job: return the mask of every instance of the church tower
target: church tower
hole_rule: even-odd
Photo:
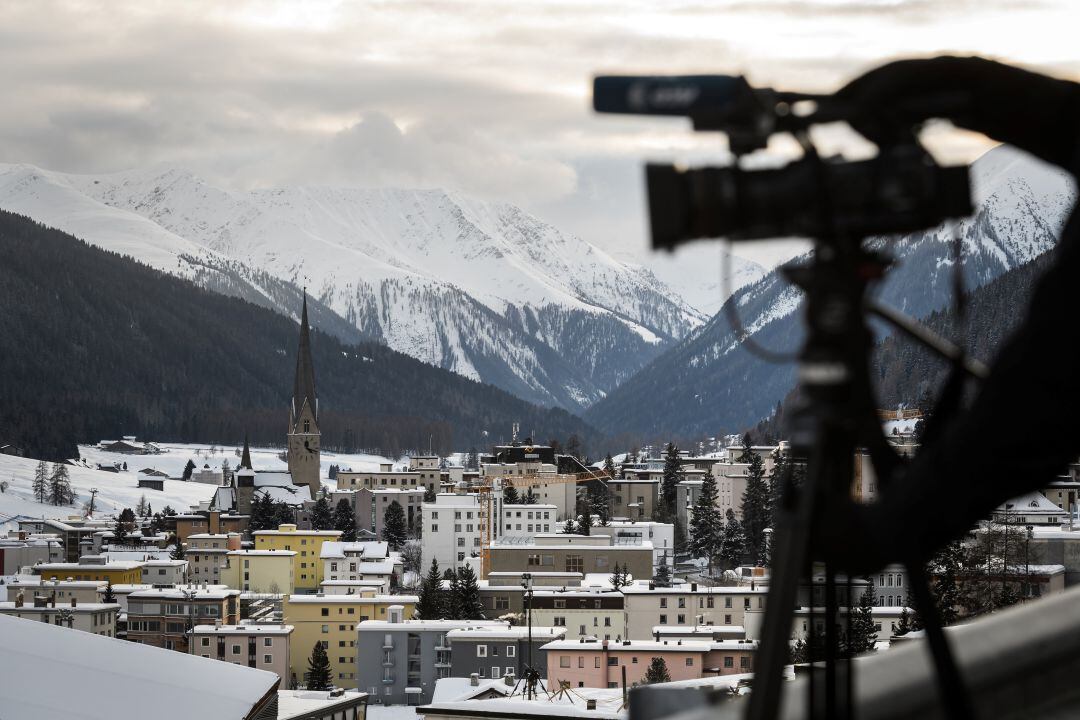
[[[248,438],[245,433],[244,445],[240,464],[234,474],[234,484],[237,510],[240,514],[250,516],[253,497],[255,472],[252,466]]]
[[[311,357],[306,293],[303,302],[296,370],[287,438],[287,461],[293,484],[309,486],[312,499],[320,488],[320,431],[318,425],[318,401],[316,395],[313,365]]]

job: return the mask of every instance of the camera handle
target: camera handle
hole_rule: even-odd
[[[851,494],[856,448],[867,447],[883,482],[901,462],[880,432],[869,375],[869,358],[874,338],[866,320],[869,304],[865,296],[870,283],[884,276],[889,264],[886,256],[864,249],[859,239],[833,236],[818,238],[810,265],[785,268],[786,277],[804,291],[807,336],[799,355],[799,381],[804,391],[802,407],[796,411],[792,435],[793,455],[807,459],[808,467],[805,483],[795,488],[789,473],[774,522],[776,529],[769,588],[747,717],[751,720],[772,720],[778,714],[800,581],[808,583],[810,608],[809,629],[813,633],[816,620],[813,562],[824,561],[824,664],[812,662],[808,685],[808,716],[812,718],[854,718],[852,662],[839,656],[839,609],[836,564],[820,554],[815,541],[831,532],[820,519],[855,504]],[[973,718],[970,702],[949,650],[921,564],[907,563],[914,598],[925,621],[927,637],[936,666],[943,702],[951,717],[967,720]],[[852,606],[850,576],[844,598],[849,614]],[[801,137],[805,150],[816,157],[807,137]],[[822,196],[822,212],[827,214],[829,198]],[[856,543],[860,538],[843,538]]]

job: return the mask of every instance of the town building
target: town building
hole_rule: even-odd
[[[425,491],[421,488],[394,488],[378,487],[373,489],[363,488],[356,490],[338,490],[331,494],[331,505],[335,507],[340,500],[344,499],[353,507],[357,529],[369,531],[381,539],[383,531],[383,522],[387,508],[395,501],[401,506],[405,516],[407,528],[410,534],[414,532],[421,521]]]
[[[190,632],[189,653],[276,673],[284,684],[289,678],[290,637],[294,629],[290,625],[254,624],[225,625],[211,624],[194,626]]]
[[[539,625],[534,621],[532,628],[520,625],[493,624],[473,625],[448,631],[446,636],[450,644],[451,677],[467,678],[475,673],[480,678],[498,679],[508,674],[521,678],[529,664],[538,672],[541,678],[547,678],[547,667],[546,652],[542,647],[549,642],[563,638],[566,634],[566,628]]]
[[[674,547],[675,528],[674,524],[650,521],[618,520],[610,520],[606,526],[600,527],[595,532],[609,533],[613,535],[613,543],[620,544],[638,545],[646,541],[653,545],[653,561],[654,569],[663,564],[673,568],[675,561]],[[637,579],[648,579],[644,577]]]
[[[352,543],[340,542],[323,542],[320,557],[323,564],[323,583],[341,581],[377,581],[382,591],[389,592],[391,588],[400,584],[403,568],[403,561],[399,553],[391,553],[386,542],[365,541]]]
[[[565,628],[567,639],[594,638],[609,640],[620,640],[627,637],[624,597],[621,592],[609,588],[593,587],[569,588],[540,588],[534,588],[532,602],[532,623]]]
[[[764,610],[767,588],[760,586],[728,586],[710,587],[689,583],[674,587],[658,587],[651,583],[636,582],[621,589],[625,602],[626,632],[624,639],[641,640],[652,638],[654,626],[679,625],[702,625],[745,626],[744,614],[751,610]]]
[[[244,549],[227,551],[226,564],[221,573],[221,582],[229,587],[245,592],[260,594],[289,594],[295,591],[294,576],[297,552],[285,550],[263,550]]]
[[[1051,502],[1067,512],[1071,516],[1075,516],[1078,508],[1077,501],[1080,496],[1080,480],[1070,474],[1058,478],[1042,490],[1042,494]]]
[[[76,515],[63,520],[44,518],[27,518],[18,520],[18,530],[31,534],[50,534],[58,537],[64,549],[63,560],[69,563],[77,563],[85,548],[91,548],[94,532],[111,529],[112,523],[107,521],[89,519]]]
[[[299,530],[295,524],[282,524],[275,530],[263,530],[253,533],[255,540],[255,550],[295,551],[293,579],[296,592],[316,592],[322,579],[322,564],[320,557],[323,543],[337,541],[341,535],[341,531],[319,530]]]
[[[194,534],[204,534],[215,535],[235,533],[242,534],[246,531],[249,516],[227,513],[218,510],[208,510],[204,512],[195,512],[175,516],[171,519],[175,522],[175,532],[179,543],[187,543],[188,538]]]
[[[17,575],[24,569],[39,563],[50,563],[61,562],[65,559],[62,544],[57,536],[36,534],[23,531],[14,531],[4,538],[0,538],[0,575]]]
[[[357,472],[339,470],[337,474],[337,486],[339,490],[357,490],[364,489],[373,490],[382,488],[395,489],[423,490],[438,493],[441,484],[440,457],[433,455],[411,457],[407,468],[393,470],[393,463],[381,463],[379,471]]]
[[[216,584],[222,583],[229,563],[228,552],[240,550],[242,537],[237,533],[221,534],[201,534],[188,535],[185,556],[189,566],[189,574],[192,582]]]
[[[624,475],[608,482],[611,504],[611,514],[612,518],[645,519],[653,517],[658,508],[659,478],[650,473],[641,473],[631,470],[624,470]]]
[[[357,658],[362,656],[368,665],[374,665],[370,660],[379,654],[357,655],[357,625],[365,621],[385,621],[391,607],[399,607],[404,617],[411,617],[417,600],[415,595],[384,595],[370,592],[362,594],[343,595],[311,594],[296,594],[286,597],[283,608],[284,621],[294,627],[290,665],[290,684],[304,682],[304,675],[307,671],[307,661],[316,642],[322,642],[329,658],[334,681],[338,687],[358,688],[356,672]]]
[[[368,692],[372,702],[388,705],[420,705],[430,700],[437,679],[450,676],[452,667],[450,642],[447,635],[452,630],[483,625],[507,626],[497,621],[433,620],[411,620],[406,617],[412,613],[400,604],[390,607],[387,617],[380,620],[361,621],[358,625],[355,672],[355,683],[360,690]]]
[[[109,637],[115,637],[119,610],[119,605],[112,603],[80,603],[76,597],[71,597],[68,603],[57,603],[55,598],[37,594],[24,596],[24,591],[20,590],[13,601],[0,602],[0,615],[8,616],[46,623]]]
[[[994,510],[991,517],[996,522],[1009,525],[1022,526],[1031,525],[1056,526],[1068,522],[1069,512],[1059,507],[1040,492],[1031,492],[1002,504]]]
[[[176,560],[165,558],[153,558],[142,561],[142,574],[141,579],[142,583],[165,585],[173,585],[185,583],[188,578],[189,561],[185,559]]]
[[[434,503],[425,503],[423,507],[424,527],[421,539],[422,567],[426,569],[434,559],[442,570],[461,568],[469,557],[480,556],[483,535],[492,538],[497,530],[483,525],[488,522],[489,508],[494,517],[502,517],[502,494],[500,489],[485,494],[445,493],[438,494]]]
[[[633,577],[642,578],[652,577],[653,547],[649,541],[643,541],[639,544],[615,544],[613,534],[600,534],[601,528],[595,528],[593,534],[586,536],[560,533],[548,534],[538,534],[528,542],[513,544],[493,544],[490,549],[490,571],[555,571],[612,574],[616,565],[627,568]]]
[[[213,588],[190,585],[173,588],[155,588],[138,590],[129,594],[127,598],[127,640],[186,653],[189,649],[189,630],[197,625],[238,624],[240,620],[239,591],[231,589]]]
[[[78,562],[48,563],[39,564],[33,567],[34,573],[46,579],[101,581],[114,584],[141,583],[143,562],[104,562],[101,556],[86,555],[79,558]]]
[[[79,603],[90,604],[99,602],[102,594],[105,590],[107,583],[99,581],[49,580],[39,576],[16,576],[8,579],[6,584],[7,590],[6,600],[13,601],[20,592],[29,600],[36,595],[46,596],[50,598],[55,597],[55,601],[61,605],[68,605],[73,598]]]
[[[503,504],[501,515],[501,529],[499,533],[500,540],[532,538],[539,533],[551,533],[558,532],[560,528],[558,521],[559,512],[557,504]]]
[[[337,688],[328,691],[294,690],[278,690],[278,709],[277,720],[365,720],[368,695],[364,693]]]
[[[565,683],[570,687],[586,687],[611,688],[620,687],[624,681],[622,674],[625,668],[627,686],[643,682],[647,671],[654,658],[663,658],[673,681],[697,679],[703,677],[707,656],[711,649],[711,643],[694,641],[654,641],[644,640],[615,642],[603,640],[581,641],[561,640],[552,642],[543,647],[547,651],[548,675],[553,688]]]

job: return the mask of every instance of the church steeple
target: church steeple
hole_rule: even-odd
[[[316,394],[313,363],[311,353],[307,305],[305,291],[300,324],[300,339],[297,358],[287,440],[287,461],[293,484],[308,486],[311,498],[315,497],[321,486],[320,473],[320,430],[318,426],[318,400]]]
[[[306,402],[310,409],[313,418],[316,422],[318,418],[318,411],[313,364],[311,359],[310,338],[306,297],[306,292],[303,298],[302,312],[300,326],[300,340],[298,350],[292,402],[291,423],[293,432],[297,432],[299,420]]]
[[[242,456],[239,468],[242,469],[252,469],[252,465],[250,456],[249,441],[247,433],[245,433],[244,445],[243,447]]]

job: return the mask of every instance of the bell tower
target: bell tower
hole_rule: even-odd
[[[320,488],[320,441],[321,435],[318,424],[318,402],[315,389],[315,380],[310,348],[310,335],[305,293],[300,326],[300,338],[287,437],[287,464],[294,485],[307,485],[313,499]]]

